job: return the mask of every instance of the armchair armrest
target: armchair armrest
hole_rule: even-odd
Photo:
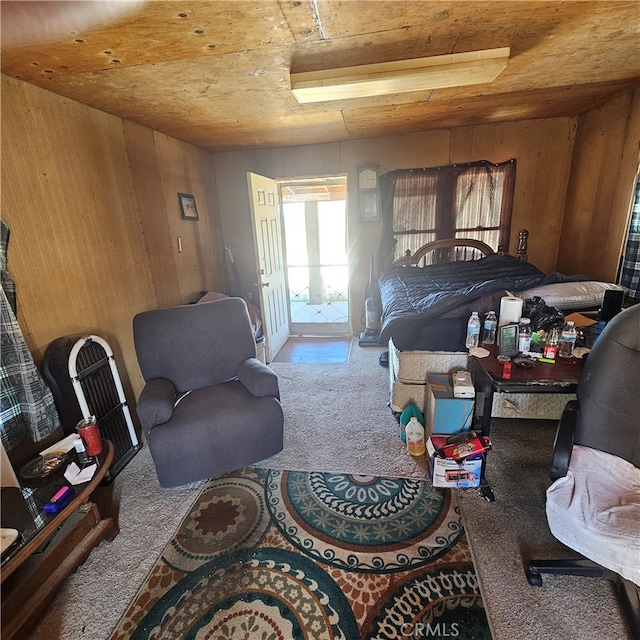
[[[556,434],[554,445],[550,475],[554,482],[558,479],[565,476],[567,472],[572,452],[575,431],[579,414],[579,406],[577,400],[571,400],[566,405],[559,422]]]
[[[251,394],[257,397],[265,397],[272,396],[280,400],[278,379],[275,373],[268,367],[256,358],[251,358],[241,363],[238,368],[237,375],[239,380],[247,389]]]
[[[154,426],[167,422],[172,416],[177,394],[175,386],[170,380],[162,378],[156,378],[148,381],[142,390],[138,400],[136,410],[141,423],[142,428],[146,432],[150,431]]]

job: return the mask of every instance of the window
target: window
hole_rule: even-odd
[[[385,228],[383,243],[384,252],[393,260],[404,255],[407,250],[412,252],[428,242],[444,238],[460,237],[480,239],[496,250],[508,251],[516,162],[512,160],[501,164],[494,164],[487,161],[445,167],[399,170],[385,174],[380,180]]]

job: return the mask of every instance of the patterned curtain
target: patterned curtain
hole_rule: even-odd
[[[438,180],[436,172],[424,170],[417,171],[401,172],[397,176],[394,195],[393,232],[397,239],[396,258],[404,255],[407,249],[412,250],[436,239],[437,215],[436,209]]]
[[[628,288],[630,297],[636,299],[640,299],[640,175],[636,183],[636,190],[634,203],[632,209],[631,219],[623,260],[620,280],[620,284]]]
[[[384,257],[383,264],[388,265],[391,260],[401,257],[408,250],[412,251],[433,240],[455,237],[476,238],[488,244],[495,250],[508,250],[516,166],[516,160],[496,164],[483,160],[478,162],[443,167],[394,170],[380,177],[380,185],[382,205],[383,233],[381,253]]]
[[[36,442],[52,434],[60,425],[59,417],[50,391],[39,374],[16,319],[16,302],[15,285],[7,270],[7,253],[9,237],[9,229],[4,222],[0,222],[1,230],[0,238],[1,242],[0,262],[1,274],[0,311],[1,331],[0,354],[0,436],[5,447],[8,451],[27,439]]]
[[[495,250],[501,248],[506,251],[509,235],[515,173],[515,161],[504,165],[483,164],[469,167],[457,176],[454,200],[454,237],[463,238],[473,238],[483,241]],[[476,229],[483,226],[483,230]]]

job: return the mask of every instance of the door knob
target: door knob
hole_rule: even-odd
[[[261,286],[264,287],[269,287],[270,285],[270,283],[268,282],[264,283],[263,282]]]

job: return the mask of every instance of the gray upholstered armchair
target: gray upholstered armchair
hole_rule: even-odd
[[[164,487],[176,486],[216,476],[257,462],[281,451],[283,447],[283,413],[279,399],[279,386],[275,373],[256,358],[255,342],[245,302],[239,298],[229,298],[203,304],[179,306],[148,311],[136,315],[133,321],[134,343],[141,371],[146,383],[138,400],[137,411],[156,469],[160,484]]]

